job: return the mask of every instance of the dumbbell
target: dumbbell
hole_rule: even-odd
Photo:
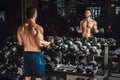
[[[88,52],[87,46],[81,46],[79,51],[81,51],[83,55],[86,55]]]
[[[13,52],[17,52],[17,46],[13,46],[15,45],[11,46],[11,51]]]
[[[51,59],[48,61],[48,64],[47,62],[45,66],[47,70],[51,70],[49,69],[53,70],[56,66],[58,63],[59,65],[60,59],[58,56],[48,57],[47,55],[47,59]],[[50,62],[49,63],[49,61],[50,61]]]
[[[73,41],[71,40],[66,40],[65,43],[69,45],[68,46],[72,45],[73,43]]]
[[[87,75],[90,76],[94,76],[95,72],[96,74],[97,68],[97,62],[94,60],[93,59],[87,67],[86,70]]]
[[[42,51],[48,51],[53,49],[53,44],[50,45],[42,47]]]
[[[7,69],[6,65],[2,65],[1,63],[0,68],[0,74],[4,75],[5,74],[6,74]]]
[[[68,51],[68,44],[63,44],[64,45],[61,45],[60,49],[62,50],[60,51],[64,53]]]
[[[56,51],[60,50],[60,47],[63,43],[63,38],[61,37],[56,36],[55,38],[54,36],[54,44],[52,44],[48,46],[42,48],[42,50],[46,51],[51,50],[53,51],[54,49],[55,51],[58,50]],[[48,36],[47,39],[48,37],[48,41],[49,41],[53,40],[53,36]]]
[[[46,36],[45,39],[46,41],[50,41],[54,39],[54,36]]]
[[[2,47],[3,52],[4,51],[9,49],[9,47],[5,45],[3,46]]]
[[[74,27],[70,27],[69,30],[71,32],[75,31]]]
[[[89,49],[90,54],[98,54],[98,51],[97,46],[91,46]]]
[[[88,42],[89,40],[89,38],[87,37],[82,37],[81,40],[82,43]]]
[[[113,38],[108,38],[107,41],[108,45],[116,45],[116,40]]]
[[[87,42],[82,45],[87,47],[88,50],[91,46],[91,43],[89,42]]]
[[[98,41],[97,43],[95,43],[89,48],[89,52],[92,54],[96,54],[100,55],[101,51],[102,53],[101,45]]]
[[[69,53],[70,51],[70,46],[74,45],[73,44],[73,41],[71,40],[67,40],[63,43],[66,45],[62,48],[65,48]]]
[[[11,49],[11,53],[14,55],[17,55],[18,54],[17,51],[17,46],[13,46],[15,45],[11,46],[10,51]]]
[[[55,65],[58,64],[59,64],[60,60],[59,56],[55,55],[51,57],[51,63],[52,61]]]
[[[81,38],[77,38],[79,37],[75,38],[75,41],[81,41]]]
[[[48,55],[44,55],[45,62],[47,63],[51,62],[51,57]]]
[[[97,47],[97,49],[101,49],[101,45],[98,41],[97,43],[95,43],[92,45]]]
[[[78,65],[77,68],[77,72],[83,74],[85,74],[86,70],[85,72],[85,69],[87,65],[87,64],[86,60],[81,60]]]
[[[80,26],[75,26],[75,31],[78,33],[80,33]]]
[[[103,45],[107,44],[107,40],[104,38],[98,38],[98,42],[102,45]]]
[[[105,34],[104,33],[104,28],[99,28],[99,33]]]
[[[99,33],[103,33],[102,34],[104,33],[104,28],[99,28]],[[95,34],[96,32],[94,28],[92,28],[91,31],[92,34]]]
[[[17,74],[18,70],[18,67],[13,58],[11,63],[10,61],[7,65],[6,64],[7,69],[6,73],[13,74]]]
[[[56,51],[60,50],[60,45],[54,44],[52,44],[52,49],[54,49]]]
[[[14,58],[13,61],[17,63],[15,64],[19,67],[23,67],[23,56],[19,56],[21,55],[17,56],[12,57]]]
[[[74,38],[70,37],[66,37],[66,41],[70,41],[68,40],[73,41],[74,41]]]
[[[46,63],[45,66],[46,70],[53,70],[56,66],[54,62],[48,62],[50,63]]]
[[[53,62],[51,62],[51,57],[47,55],[45,55],[44,58],[46,62],[45,66],[46,70],[53,70],[55,67],[55,63]]]
[[[95,37],[89,37],[89,41],[88,42],[92,43],[90,44],[97,43],[98,39]]]
[[[9,64],[7,64],[0,67],[0,73],[4,75],[5,74],[11,73],[11,70],[13,66]]]
[[[111,71],[115,71],[119,69],[119,66],[117,62],[113,61],[110,60],[109,66],[111,67],[109,67]]]
[[[74,40],[74,45],[75,43],[78,47],[80,49],[82,45],[82,42],[79,40],[75,41]]]
[[[6,58],[10,57],[11,53],[12,52],[8,49],[7,49],[3,51],[5,58]]]
[[[56,45],[60,45],[64,42],[62,37],[60,37],[56,36],[54,39],[54,44]]]
[[[71,53],[75,53],[79,52],[79,49],[77,45],[75,44],[73,44],[69,46],[69,50]]]
[[[67,38],[66,36],[62,36],[64,42],[65,40],[66,42]]]
[[[8,71],[6,73],[14,74],[17,74],[18,70],[18,68],[16,67],[13,67]]]

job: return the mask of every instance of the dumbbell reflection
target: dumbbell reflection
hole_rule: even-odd
[[[77,72],[81,74],[81,75],[85,75],[86,74],[86,70],[87,64],[86,60],[81,60],[77,67]]]
[[[98,66],[96,61],[94,60],[92,60],[87,67],[86,70],[88,76],[94,76],[98,70]]]

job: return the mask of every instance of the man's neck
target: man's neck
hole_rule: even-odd
[[[28,19],[28,23],[32,24],[36,24],[36,22],[35,18],[30,18],[32,19]]]
[[[91,20],[91,17],[86,17],[86,20]]]

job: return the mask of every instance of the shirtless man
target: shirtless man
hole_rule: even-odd
[[[37,13],[37,8],[29,7],[28,9],[27,7],[26,14],[28,20],[27,23],[24,24],[19,27],[17,33],[18,42],[19,46],[24,46],[24,51],[23,55],[24,59],[24,70],[25,80],[31,80],[31,76],[35,76],[35,80],[42,80],[42,76],[43,78],[45,74],[45,70],[44,66],[45,64],[43,57],[43,55],[41,51],[41,47],[50,45],[50,44],[54,42],[53,40],[50,42],[45,41],[43,35],[43,28],[36,23]]]
[[[91,13],[90,9],[86,9],[85,12],[85,16],[86,18],[81,21],[80,22],[80,28],[79,33],[82,33],[82,37],[92,37],[94,35],[90,32],[93,30],[94,30],[96,34],[97,33],[100,31],[97,29],[97,22],[91,18]]]

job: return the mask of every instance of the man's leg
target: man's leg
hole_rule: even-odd
[[[35,78],[35,80],[42,80],[42,78]]]
[[[32,69],[33,73],[34,71],[35,80],[44,80],[41,78],[45,76],[45,64],[44,59],[42,53],[36,53],[38,54],[34,54],[35,58],[33,61],[35,62],[32,63],[34,66]],[[33,64],[33,63],[34,63],[35,64]]]
[[[31,80],[31,77],[25,77],[25,80]]]

